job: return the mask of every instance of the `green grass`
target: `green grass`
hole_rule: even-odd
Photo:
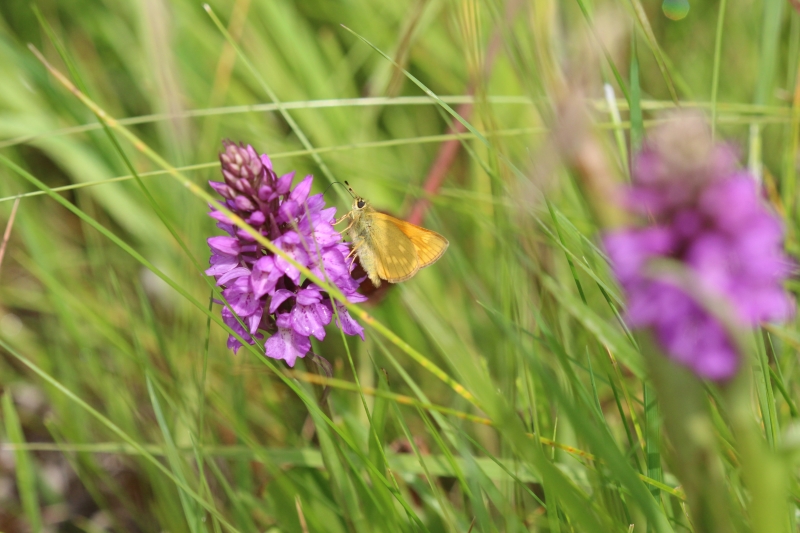
[[[589,135],[619,183],[629,180],[629,161],[665,109],[698,106],[712,117],[716,136],[739,145],[742,164],[758,172],[786,225],[790,252],[797,253],[796,162],[799,117],[800,18],[784,1],[695,3],[684,21],[667,20],[657,2],[596,0],[521,2],[464,1],[214,1],[209,7],[186,1],[93,1],[0,2],[0,220],[5,228],[19,199],[0,273],[0,417],[0,531],[72,531],[303,532],[572,532],[795,531],[800,488],[794,473],[797,458],[798,324],[770,325],[743,339],[752,355],[743,375],[727,386],[704,385],[660,358],[646,337],[629,331],[621,318],[625,303],[597,240],[605,220],[580,172],[559,157],[564,109],[585,103],[568,97],[567,87],[583,86],[590,125],[567,130],[570,138]],[[406,217],[445,143],[458,142],[458,150],[423,222],[452,243],[442,260],[392,289],[380,303],[353,308],[368,332],[365,343],[333,330],[312,348],[334,365],[330,380],[308,359],[291,370],[248,349],[232,354],[204,270],[209,254],[205,239],[217,232],[208,216],[209,180],[219,180],[218,152],[223,138],[249,143],[272,158],[277,172],[314,173],[316,193],[344,179],[378,207]],[[342,212],[350,206],[344,188],[332,187],[325,198]]]

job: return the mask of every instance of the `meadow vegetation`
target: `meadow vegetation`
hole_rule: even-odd
[[[0,228],[9,228],[0,267],[0,531],[233,532],[686,532],[797,531],[799,492],[796,476],[800,330],[795,320],[738,332],[744,362],[735,380],[707,383],[666,359],[645,332],[631,331],[625,322],[625,296],[612,274],[601,235],[621,221],[608,191],[631,181],[631,160],[671,109],[700,109],[709,120],[716,140],[731,143],[785,226],[788,255],[798,253],[797,157],[800,134],[800,13],[786,0],[695,2],[683,19],[654,0],[372,0],[211,0],[208,5],[188,0],[5,0],[0,3]],[[208,268],[208,237],[221,234],[209,216],[210,180],[219,181],[222,139],[248,144],[270,157],[277,174],[314,175],[314,191],[343,215],[352,202],[344,187],[327,187],[345,179],[377,208],[440,232],[451,243],[442,260],[350,309],[366,331],[365,341],[328,326],[325,341],[312,340],[312,350],[331,363],[330,373],[307,356],[293,367],[265,357],[257,345],[231,352]]]

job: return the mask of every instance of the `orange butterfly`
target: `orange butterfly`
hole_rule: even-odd
[[[447,239],[435,232],[377,211],[363,198],[355,194],[349,184],[345,182],[354,199],[351,211],[335,222],[338,224],[349,217],[351,223],[345,228],[352,242],[351,254],[357,254],[361,266],[376,287],[380,286],[382,280],[395,283],[407,280],[417,273],[419,269],[431,265],[443,255],[449,244]]]

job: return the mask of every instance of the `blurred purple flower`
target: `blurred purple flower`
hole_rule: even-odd
[[[291,368],[298,357],[304,357],[311,349],[310,336],[323,340],[326,327],[331,321],[335,304],[339,317],[337,324],[346,334],[364,337],[362,328],[349,314],[347,309],[309,280],[303,279],[299,270],[284,258],[269,251],[236,226],[222,213],[213,208],[210,215],[227,235],[208,238],[211,251],[210,267],[205,273],[214,277],[230,307],[223,307],[222,316],[225,323],[251,344],[269,335],[265,343],[265,354],[271,358],[283,359]],[[309,175],[292,189],[293,173],[277,177],[267,154],[258,156],[253,147],[224,142],[225,152],[220,155],[224,182],[209,182],[210,186],[223,197],[226,206],[272,242],[288,256],[338,287],[350,302],[364,302],[367,298],[356,292],[359,283],[351,277],[352,264],[344,261],[350,250],[333,227],[336,208],[326,208],[321,194],[309,196],[313,178]],[[228,340],[228,348],[238,351],[242,344],[232,334]],[[233,312],[239,317],[246,327],[242,327]]]
[[[614,272],[628,297],[627,320],[632,327],[650,327],[670,358],[688,367],[701,377],[716,380],[730,379],[740,366],[739,354],[722,325],[684,289],[645,272],[649,262],[657,258],[682,262],[702,289],[728,302],[734,319],[743,326],[750,327],[765,321],[785,320],[794,313],[794,303],[782,286],[794,266],[782,250],[783,232],[779,218],[772,213],[760,196],[754,176],[736,167],[736,152],[727,146],[713,144],[701,118],[691,116],[664,126],[644,148],[633,165],[633,185],[627,190],[626,205],[628,210],[647,219],[647,225],[620,229],[609,233],[603,238]]]

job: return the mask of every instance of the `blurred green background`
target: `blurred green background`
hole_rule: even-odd
[[[698,106],[716,120],[716,134],[738,144],[744,164],[762,176],[769,196],[784,216],[794,250],[800,20],[786,1],[693,2],[685,19],[670,20],[659,2],[632,0],[459,0],[344,1],[233,0],[209,3],[231,36],[229,42],[200,3],[183,0],[2,0],[0,15],[0,222],[14,220],[0,270],[0,386],[4,394],[0,470],[0,532],[20,531],[554,531],[692,531],[706,531],[688,519],[670,454],[647,389],[640,350],[617,318],[623,302],[597,246],[598,222],[581,177],[558,157],[571,141],[554,141],[554,130],[567,139],[588,136],[601,148],[615,182],[627,180],[629,153],[663,109]],[[401,340],[386,338],[367,326],[367,340],[346,339],[352,359],[335,329],[313,349],[334,364],[330,400],[317,409],[319,369],[303,360],[292,374],[243,349],[236,356],[225,348],[226,333],[205,314],[211,290],[196,264],[207,265],[207,237],[217,234],[205,203],[116,130],[121,153],[92,112],[48,72],[28,44],[74,82],[79,79],[90,98],[194,184],[220,179],[217,157],[223,139],[242,141],[271,156],[277,173],[315,174],[315,193],[334,179],[346,181],[378,207],[405,217],[419,197],[432,201],[422,223],[446,236],[452,245],[441,260],[364,309]],[[774,354],[756,414],[770,413],[770,435],[780,435],[796,416],[798,332],[792,325],[762,331]],[[748,530],[749,513],[727,424],[710,400],[716,446],[736,531]],[[487,142],[463,128],[410,78],[343,26],[368,40],[468,120]],[[185,292],[181,294],[88,221],[88,217],[127,244]],[[23,176],[26,171],[87,216],[77,217]],[[561,121],[565,108],[585,109],[590,127]],[[792,478],[791,509],[776,520],[793,530],[798,490]],[[350,198],[336,186],[325,195],[344,214]],[[142,186],[131,178],[123,153],[141,176]],[[440,178],[444,184],[432,193],[423,189]],[[784,473],[794,472],[788,453]]]

